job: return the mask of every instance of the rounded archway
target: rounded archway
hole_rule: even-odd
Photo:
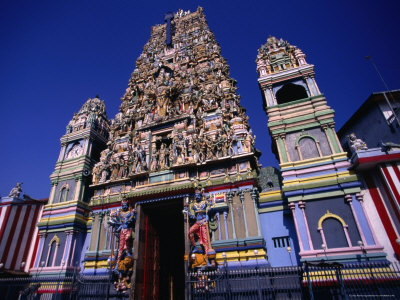
[[[286,103],[297,100],[307,98],[308,96],[306,89],[302,86],[291,83],[287,83],[289,84],[286,84],[281,88],[277,91],[276,96],[277,103],[280,104]]]

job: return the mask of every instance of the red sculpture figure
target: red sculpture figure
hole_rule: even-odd
[[[130,209],[129,205],[126,200],[122,200],[121,205],[121,209],[115,212],[111,213],[110,218],[109,225],[115,228],[115,235],[119,235],[119,243],[117,259],[116,263],[116,267],[112,272],[118,275],[118,279],[115,283],[116,290],[125,293],[130,287],[130,276],[132,272],[133,263],[132,250],[132,245],[133,239],[132,235],[134,226],[135,226],[136,214],[135,209]]]
[[[196,248],[195,235],[199,236],[200,244],[203,247],[208,258],[214,258],[216,253],[212,248],[209,236],[208,221],[208,212],[213,208],[205,198],[200,186],[195,189],[195,199],[194,203],[190,205],[188,213],[189,217],[196,220],[195,224],[190,227],[189,234],[189,238],[192,246],[191,253],[198,252]]]
[[[127,254],[131,254],[132,244],[132,240],[133,226],[134,228],[136,218],[135,209],[130,210],[128,204],[126,200],[122,200],[122,208],[111,215],[110,225],[115,228],[115,234],[119,234],[119,240],[118,255],[117,260],[120,260],[122,254],[125,249]]]

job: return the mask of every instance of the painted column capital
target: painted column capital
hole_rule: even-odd
[[[290,209],[294,211],[295,209],[295,203],[289,203],[288,206]]]
[[[358,193],[356,194],[356,198],[359,202],[363,202],[364,198],[364,195],[360,193]]]
[[[251,196],[254,202],[255,200],[256,202],[258,194],[258,190],[255,186],[253,189],[252,187],[250,194],[251,192]]]
[[[228,202],[231,203],[233,202],[233,196],[234,192],[228,192],[227,194]]]
[[[345,197],[346,201],[350,203],[350,201],[351,203],[353,199],[352,195],[347,194],[346,196],[345,194]]]
[[[301,209],[304,209],[306,205],[306,203],[302,201],[301,200],[298,204]]]
[[[272,83],[268,82],[270,83],[267,83],[263,86],[266,87],[270,90],[272,90]]]
[[[245,201],[244,200],[244,194],[243,190],[240,190],[237,192],[238,194],[241,202]]]
[[[42,233],[39,232],[39,234],[38,232],[39,238],[46,238],[47,237],[47,233],[46,232]]]

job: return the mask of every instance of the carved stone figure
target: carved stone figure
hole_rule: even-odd
[[[21,188],[22,183],[17,182],[15,187],[11,190],[8,196],[9,197],[19,198],[21,193],[22,193],[22,186]]]
[[[125,200],[121,200],[121,209],[111,213],[110,216],[109,224],[113,229],[114,234],[118,237],[119,241],[118,248],[118,252],[116,262],[117,267],[112,271],[118,275],[118,279],[115,283],[116,291],[126,291],[126,289],[130,288],[129,280],[132,273],[133,261],[132,244],[133,246],[133,231],[136,219],[136,210],[130,208],[128,202]]]
[[[348,141],[350,148],[351,152],[353,153],[360,150],[368,150],[368,148],[365,142],[360,139],[358,139],[354,133],[351,133],[348,137]]]
[[[212,207],[209,203],[204,197],[204,193],[200,186],[195,189],[195,197],[194,202],[190,205],[188,210],[184,211],[190,218],[195,220],[195,223],[190,227],[189,232],[189,239],[192,246],[191,253],[195,253],[199,251],[196,248],[195,236],[198,236],[200,243],[206,254],[209,259],[215,258],[216,251],[212,249],[211,244],[208,225],[209,213],[212,209]]]

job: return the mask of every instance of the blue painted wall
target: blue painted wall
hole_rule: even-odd
[[[266,242],[268,258],[269,263],[274,267],[285,266],[298,265],[299,261],[298,254],[300,250],[298,244],[296,233],[291,213],[290,211],[277,211],[260,214],[260,220],[263,236]],[[289,236],[290,246],[292,250],[289,256],[286,245],[285,247],[275,247],[273,238],[279,237],[283,237],[285,236]],[[291,257],[292,261],[291,263],[290,257]]]

